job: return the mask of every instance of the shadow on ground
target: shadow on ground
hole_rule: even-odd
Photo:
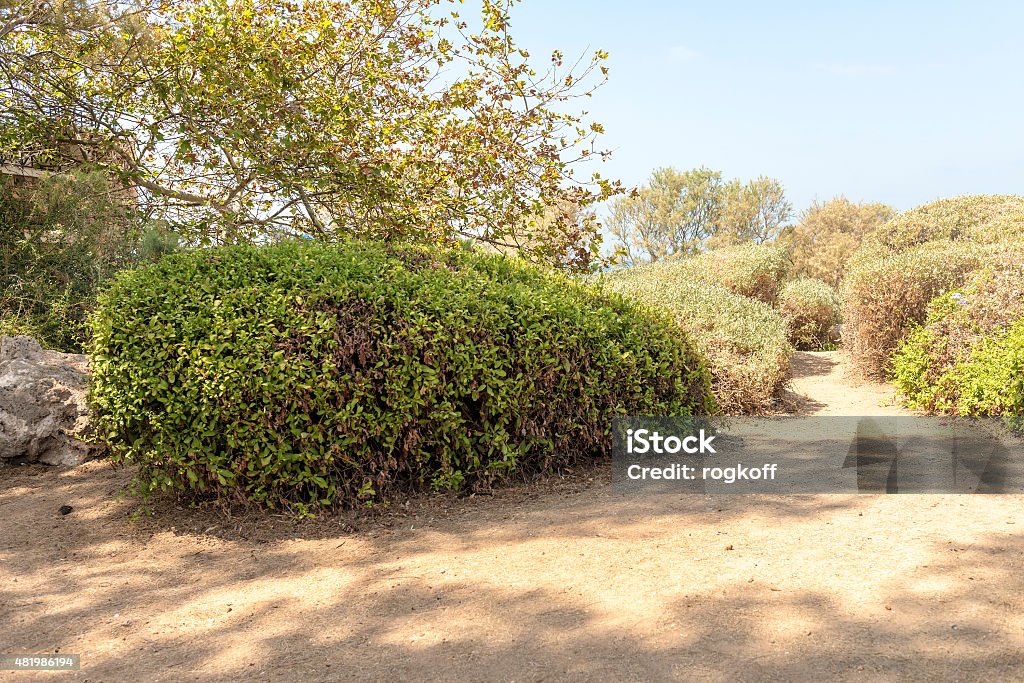
[[[662,496],[650,499],[617,497],[600,481],[575,493],[537,491],[458,502],[453,512],[428,507],[352,532],[332,531],[326,521],[310,537],[251,540],[184,531],[172,522],[189,520],[187,510],[167,522],[127,520],[133,503],[113,498],[127,476],[102,462],[72,471],[19,475],[0,483],[0,517],[5,525],[0,557],[7,581],[0,613],[0,651],[81,653],[84,666],[78,677],[94,680],[199,680],[565,680],[937,680],[1007,680],[1019,677],[1024,658],[1024,541],[1017,530],[1024,523],[1019,496]],[[66,517],[56,511],[64,503],[76,508]]]

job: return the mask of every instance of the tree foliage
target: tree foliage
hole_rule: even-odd
[[[602,154],[594,147],[602,126],[573,111],[576,99],[589,96],[607,75],[603,50],[570,62],[556,50],[542,68],[511,37],[510,12],[516,0],[481,0],[480,20],[464,20],[448,0],[189,0],[169,6],[143,1],[74,0],[57,6],[35,0],[0,0],[0,117],[5,133],[0,146],[61,169],[73,148],[136,188],[149,214],[181,224],[194,241],[224,243],[302,233],[326,240],[352,234],[435,242],[466,236],[500,245],[515,244],[516,231],[550,206],[568,200],[582,207],[619,193],[618,184],[579,171],[580,163]],[[541,261],[564,251],[565,235],[558,235],[553,249],[535,242],[526,255]],[[593,257],[596,225],[583,240]]]
[[[783,227],[792,217],[793,211],[791,203],[786,199],[783,185],[777,180],[763,175],[745,184],[737,180],[730,181],[723,187],[722,213],[719,229],[715,236],[715,245],[720,246],[745,243],[763,244],[776,239]]]
[[[744,184],[738,180],[724,181],[721,173],[703,167],[686,171],[666,167],[655,170],[646,184],[613,202],[608,224],[621,260],[629,265],[688,256],[707,249],[751,242],[761,244],[775,239],[783,225],[791,217],[792,208],[779,181],[763,176]]]
[[[892,218],[895,213],[891,207],[881,203],[856,203],[840,196],[824,202],[814,201],[811,206],[802,213],[798,224],[782,233],[780,240],[791,252],[794,275],[822,280],[834,287],[838,286],[846,271],[847,262],[860,246],[864,238]]]
[[[97,170],[80,169],[66,175],[54,175],[31,185],[14,186],[13,178],[0,177],[0,334],[28,334],[37,338],[44,347],[67,351],[80,351],[86,337],[86,318],[91,309],[100,283],[117,269],[140,258],[137,240],[137,217],[115,198],[105,174]]]
[[[626,262],[658,261],[674,256],[685,256],[699,251],[714,232],[720,209],[721,191],[721,173],[702,168],[683,172],[667,167],[654,170],[647,184],[615,202],[612,208],[609,227]]]

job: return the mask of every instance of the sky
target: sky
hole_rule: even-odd
[[[543,67],[553,48],[563,49],[567,57],[599,48],[609,51],[610,79],[585,106],[607,130],[602,146],[613,150],[611,161],[594,166],[604,175],[639,185],[658,165],[685,169],[704,166],[721,171],[726,178],[750,179],[764,174],[780,180],[796,210],[840,194],[854,201],[883,201],[902,211],[940,197],[982,193],[1024,194],[1024,2],[874,2],[714,2],[571,0],[526,0],[512,11],[512,35]]]

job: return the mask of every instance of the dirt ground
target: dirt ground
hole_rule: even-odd
[[[913,413],[898,406],[893,386],[860,380],[849,366],[846,356],[838,351],[826,352],[797,352],[792,359],[792,379],[790,388],[785,397],[791,405],[793,413],[805,415],[840,415],[853,416],[912,415]]]
[[[0,653],[54,652],[82,654],[82,670],[62,673],[0,672],[4,680],[174,681],[493,680],[520,681],[569,680],[779,680],[1024,680],[1024,518],[1021,496],[887,495],[623,497],[612,492],[602,469],[574,473],[563,480],[454,501],[427,496],[375,519],[335,518],[302,525],[269,516],[232,518],[166,506],[158,517],[130,520],[134,503],[118,495],[131,473],[98,461],[67,472],[28,467],[0,479],[0,565],[4,591],[0,608]],[[791,400],[801,413],[858,415],[898,413],[885,386],[851,383],[837,352],[797,355]]]

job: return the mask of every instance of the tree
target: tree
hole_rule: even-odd
[[[570,197],[566,197],[551,205],[545,207],[541,215],[529,217],[523,225],[516,229],[510,239],[510,244],[505,245],[469,240],[465,242],[466,247],[511,255],[529,253],[542,247],[547,251],[550,264],[561,269],[577,272],[591,272],[599,266],[600,239],[598,233],[596,213],[591,209],[584,208]]]
[[[653,172],[647,184],[628,196],[619,198],[612,207],[609,226],[623,261],[629,265],[645,261],[657,261],[676,256],[685,256],[701,250],[707,239],[715,233],[720,210],[722,180],[719,172],[703,168],[682,172],[669,168],[659,168]]]
[[[784,189],[779,181],[765,176],[762,176],[743,185],[737,179],[727,183],[724,189],[722,213],[720,229],[715,238],[715,246],[722,246],[747,242],[762,244],[776,238],[786,222],[791,219],[793,211],[791,203],[785,198]]]
[[[438,242],[464,236],[502,246],[515,245],[517,229],[567,198],[583,207],[621,193],[621,187],[597,174],[581,177],[580,163],[604,155],[594,147],[602,126],[572,111],[572,103],[591,94],[607,77],[603,50],[570,63],[556,50],[544,68],[535,67],[511,37],[510,10],[517,0],[481,0],[481,19],[475,29],[444,0],[188,0],[168,6],[137,0],[78,0],[55,6],[35,0],[0,0],[0,123],[6,132],[0,147],[63,169],[69,143],[134,188],[150,215],[174,223],[191,241],[216,243],[271,238],[297,231],[328,240],[350,234]],[[532,242],[525,256],[549,262],[563,251],[566,235],[559,235],[554,248]],[[598,237],[597,226],[589,225],[584,241]]]
[[[890,206],[880,203],[854,203],[840,195],[823,203],[816,200],[801,214],[799,223],[783,232],[779,241],[787,246],[792,255],[794,275],[819,279],[837,287],[845,274],[847,262],[860,245],[865,236],[895,216],[895,210]]]
[[[87,334],[87,318],[100,283],[117,270],[138,260],[138,221],[131,209],[118,200],[104,172],[80,169],[66,174],[49,176],[30,184],[16,186],[12,178],[0,175],[0,267],[0,334],[30,334],[47,348],[80,352]]]
[[[763,176],[745,184],[738,180],[723,181],[721,173],[703,168],[682,172],[669,168],[656,168],[647,184],[634,191],[630,196],[619,198],[613,205],[608,223],[610,232],[615,238],[620,259],[627,264],[685,256],[707,249],[749,242],[760,244],[776,239],[784,224],[792,217],[792,205],[786,200],[782,184],[777,180]]]

